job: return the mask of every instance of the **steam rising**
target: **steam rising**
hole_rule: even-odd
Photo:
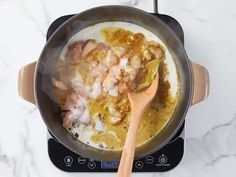
[[[171,55],[168,49],[160,39],[155,35],[149,31],[137,25],[125,22],[105,22],[103,23],[99,23],[95,25],[87,27],[76,33],[70,38],[63,41],[53,39],[47,49],[43,56],[44,60],[41,62],[40,60],[39,72],[43,74],[41,86],[44,92],[55,102],[57,101],[55,94],[55,89],[51,82],[52,77],[58,72],[60,68],[55,69],[56,63],[59,59],[64,60],[69,46],[73,43],[80,40],[94,39],[101,42],[105,42],[101,32],[105,28],[109,28],[113,27],[122,28],[129,31],[143,33],[148,40],[153,40],[161,44],[165,47],[166,53],[166,59],[165,61],[168,67],[169,75],[164,79],[169,80],[171,87],[171,93],[174,98],[178,90],[177,71]],[[60,66],[61,68],[66,67],[70,67],[68,64]],[[69,27],[67,30],[70,31]],[[73,25],[78,25],[77,23]]]

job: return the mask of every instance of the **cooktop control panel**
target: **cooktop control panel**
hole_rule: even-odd
[[[101,162],[86,158],[80,155],[74,153],[65,147],[61,144],[54,138],[50,137],[48,140],[48,153],[51,160],[54,165],[60,169],[64,171],[71,172],[116,172],[120,163],[116,161],[103,161]],[[162,172],[170,170],[177,166],[181,160],[183,156],[184,150],[184,123],[182,127],[172,140],[168,144],[158,151],[153,154],[140,159],[134,161],[133,168],[133,172]],[[160,14],[153,14],[164,21],[171,28],[172,28],[182,42],[184,44],[184,35],[183,30],[180,24],[173,18],[169,16]],[[50,37],[59,26],[67,20],[75,15],[67,15],[59,18],[54,21],[49,28],[47,34],[47,39],[51,38]]]
[[[56,140],[51,137],[48,141],[48,148],[49,156],[54,165],[60,169],[64,171],[71,172],[116,172],[120,163],[116,161],[97,161],[90,159],[84,157],[76,154],[66,148]],[[180,137],[175,140],[167,145],[156,153],[134,161],[133,168],[133,172],[162,172],[170,170],[176,166],[177,166],[181,159],[182,159],[184,146],[184,139]]]

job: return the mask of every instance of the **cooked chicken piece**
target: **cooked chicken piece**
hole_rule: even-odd
[[[75,78],[71,80],[72,86],[76,93],[82,97],[86,97],[88,96],[90,91],[90,87],[84,83],[83,79],[81,79],[81,75],[79,74],[78,73],[76,78],[75,76]]]
[[[84,81],[80,73],[78,72],[76,72],[74,76],[71,80],[71,81],[73,88],[75,85],[75,87],[81,84],[82,83],[84,83]]]
[[[115,125],[119,123],[120,123],[120,122],[122,119],[122,117],[120,113],[118,112],[117,111],[114,107],[113,105],[109,105],[108,108],[109,113],[111,114],[110,121],[113,125]]]
[[[149,42],[149,43],[146,47],[146,48],[143,53],[144,58],[147,60],[157,59],[161,59],[164,55],[164,49],[162,49],[159,45],[154,42]]]
[[[139,56],[136,56],[136,55],[132,57],[130,63],[131,67],[133,67],[135,69],[139,69],[141,66],[141,58],[140,60]]]
[[[82,57],[85,57],[86,56],[92,51],[98,47],[98,43],[97,45],[96,41],[92,40],[88,40],[87,39],[86,44],[83,50]]]
[[[56,77],[61,81],[68,86],[71,84],[69,83],[71,79],[75,78],[76,74],[76,68],[74,64],[70,64],[73,63],[75,63],[70,61],[69,62],[70,63],[68,64],[66,64],[67,61],[63,61],[64,63],[61,65],[57,65],[55,69],[56,73],[59,73],[55,75],[57,76]]]
[[[158,58],[162,58],[164,56],[164,52],[160,47],[157,51],[156,49],[156,57]]]
[[[67,90],[68,89],[66,85],[62,82],[57,80],[54,78],[52,78],[52,82],[53,86],[54,86],[59,89],[62,90]]]
[[[118,95],[118,86],[116,85],[108,91],[108,94],[112,96],[117,97]]]
[[[89,76],[87,76],[85,81],[85,85],[86,83],[88,87],[89,85],[89,87],[92,86],[93,82],[94,84],[95,77]]]
[[[93,70],[99,63],[98,61],[92,61],[89,65],[89,70]]]
[[[125,72],[128,77],[129,77],[130,81],[133,81],[135,78],[137,74],[137,70],[133,67],[129,65],[128,64],[125,68]]]
[[[80,97],[77,93],[73,93],[68,97],[67,101],[72,102],[73,103],[75,107],[84,107],[85,105],[85,104],[82,100],[81,98],[83,97]]]
[[[96,80],[93,85],[92,88],[92,90],[89,96],[94,99],[95,99],[101,94],[102,88],[101,87],[101,83],[97,80]]]
[[[111,49],[117,57],[122,57],[126,52],[125,48],[119,46],[115,46],[111,48]]]
[[[71,110],[73,107],[74,106],[72,102],[66,101],[64,105],[62,106],[62,110],[65,111]]]
[[[69,96],[67,98],[63,107],[62,106],[62,110],[68,110],[66,111],[73,109],[77,103],[78,102],[78,98],[76,94],[74,93]]]
[[[63,127],[67,128],[71,128],[73,124],[73,119],[72,121],[71,114],[73,114],[69,111],[67,112],[66,112],[64,117],[63,118]]]
[[[88,108],[86,108],[82,113],[79,119],[79,121],[85,124],[89,124],[90,122],[90,114]]]
[[[68,97],[67,98],[65,104],[62,108],[63,110],[67,110],[67,111],[64,116],[63,121],[64,123],[65,121],[65,125],[67,128],[71,128],[68,126],[71,125],[80,119],[81,116],[84,111],[86,105],[85,104],[76,94],[77,93],[73,93]]]
[[[105,64],[108,68],[112,66],[113,65],[117,64],[118,60],[114,53],[110,50],[109,50],[106,55],[106,57],[102,60],[103,64]]]
[[[86,41],[79,41],[74,43],[68,47],[68,52],[66,58],[68,58],[76,61],[80,59],[82,56],[83,50],[86,44]]]
[[[128,58],[126,57],[122,58],[120,60],[119,66],[123,69],[127,66],[128,62]]]
[[[99,50],[103,50],[106,51],[110,50],[110,47],[105,44],[100,42],[98,45],[99,49]]]
[[[107,67],[103,64],[99,63],[100,64],[96,65],[90,73],[90,76],[95,77],[107,71]]]
[[[144,50],[143,54],[144,58],[143,59],[149,60],[148,61],[152,59],[152,55],[148,49],[147,49],[145,50]]]
[[[112,66],[110,69],[110,73],[111,71],[112,73],[116,79],[120,80],[121,78],[121,67],[118,65],[114,65],[116,66]]]
[[[75,122],[80,118],[80,117],[84,110],[84,107],[78,107],[76,108],[72,108],[71,111],[71,117],[74,123]]]
[[[87,97],[89,94],[91,90],[91,88],[89,86],[85,85],[80,85],[82,86],[78,87],[78,92],[79,96],[83,97]]]
[[[108,110],[111,115],[114,115],[116,112],[116,110],[113,105],[108,105]]]
[[[150,45],[149,50],[153,55],[154,56],[153,59],[157,58],[158,59],[162,58],[164,56],[164,52],[162,48],[158,46],[151,46]]]
[[[118,81],[114,75],[114,73],[113,72],[109,72],[106,77],[102,85],[105,92],[106,91],[107,92],[108,91],[114,87],[114,86]]]
[[[95,79],[97,80],[102,84],[104,81],[108,73],[106,72],[101,74]]]
[[[76,87],[74,87],[74,89],[78,95],[80,95],[82,97],[86,97],[88,94],[89,90],[85,89],[88,87],[86,85],[82,84]]]
[[[120,114],[118,112],[116,115],[111,117],[110,120],[110,122],[114,125],[116,125],[121,122],[122,119]]]
[[[77,104],[78,100],[78,97],[76,93],[72,93],[69,97],[69,99],[73,104]]]
[[[80,103],[86,107],[88,103],[86,98],[82,97],[79,96],[79,101],[82,102]]]

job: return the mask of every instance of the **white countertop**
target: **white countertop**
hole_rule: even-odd
[[[159,0],[159,9],[160,13],[168,14],[176,18],[181,24],[185,33],[185,45],[188,56],[194,61],[207,67],[210,73],[211,79],[211,90],[209,98],[203,102],[191,107],[186,118],[186,151],[183,160],[176,168],[171,171],[163,173],[139,173],[132,175],[136,177],[142,176],[153,177],[161,176],[166,177],[190,177],[220,177],[224,176],[231,177],[236,177],[236,170],[235,166],[236,162],[236,107],[236,37],[235,33],[236,29],[236,13],[235,8],[236,4],[234,0],[219,1],[219,0],[198,1],[194,0]],[[153,4],[152,0],[141,0],[137,1],[121,0],[104,0],[100,1],[92,0],[72,0],[68,1],[64,0],[0,0],[0,108],[1,112],[0,119],[0,177],[45,177],[49,176],[76,177],[76,176],[91,177],[95,174],[87,173],[66,173],[59,170],[50,162],[47,152],[46,137],[46,127],[43,122],[37,109],[31,104],[19,98],[17,91],[17,75],[20,67],[37,59],[45,43],[45,35],[48,27],[53,20],[62,15],[76,13],[95,6],[107,4],[123,4],[135,6],[144,10],[151,12],[153,11]],[[111,173],[97,173],[96,177],[111,177],[116,175]]]

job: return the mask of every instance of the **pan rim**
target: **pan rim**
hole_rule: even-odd
[[[34,91],[36,100],[36,104],[38,107],[41,115],[44,121],[44,122],[52,134],[65,146],[76,153],[80,152],[79,151],[73,149],[65,143],[63,143],[63,140],[59,137],[52,131],[51,130],[46,118],[44,116],[43,111],[41,108],[41,104],[40,99],[38,93],[38,84],[39,84],[38,80],[38,76],[39,72],[38,72],[40,60],[43,56],[44,53],[48,46],[60,30],[72,21],[77,18],[82,14],[85,14],[91,11],[96,11],[97,9],[106,8],[118,8],[116,9],[122,8],[122,9],[126,8],[127,10],[131,9],[137,11],[135,12],[140,13],[147,16],[152,19],[162,24],[175,39],[179,46],[184,50],[181,51],[185,52],[182,54],[185,56],[186,62],[188,66],[190,76],[189,79],[190,84],[189,86],[190,88],[186,107],[181,120],[175,130],[169,138],[167,138],[165,142],[162,143],[159,147],[154,150],[149,152],[148,155],[158,150],[168,143],[170,140],[177,132],[182,125],[184,121],[184,119],[191,104],[193,90],[192,73],[192,68],[190,65],[190,61],[189,61],[183,45],[179,38],[178,38],[173,30],[164,22],[161,19],[157,18],[145,11],[132,7],[117,5],[109,5],[107,6],[100,6],[86,10],[82,12],[77,14],[73,17],[72,17],[60,26],[52,35],[46,43],[39,58],[39,62],[37,62],[35,75],[34,78]],[[146,152],[146,154],[142,154],[138,156],[140,158],[148,154]],[[108,160],[117,160],[117,157],[116,159],[112,159],[108,158]],[[102,159],[96,158],[99,160],[104,160],[104,158]],[[97,151],[99,149],[93,148]],[[88,146],[92,149],[93,147]],[[79,142],[82,143],[84,142]]]

